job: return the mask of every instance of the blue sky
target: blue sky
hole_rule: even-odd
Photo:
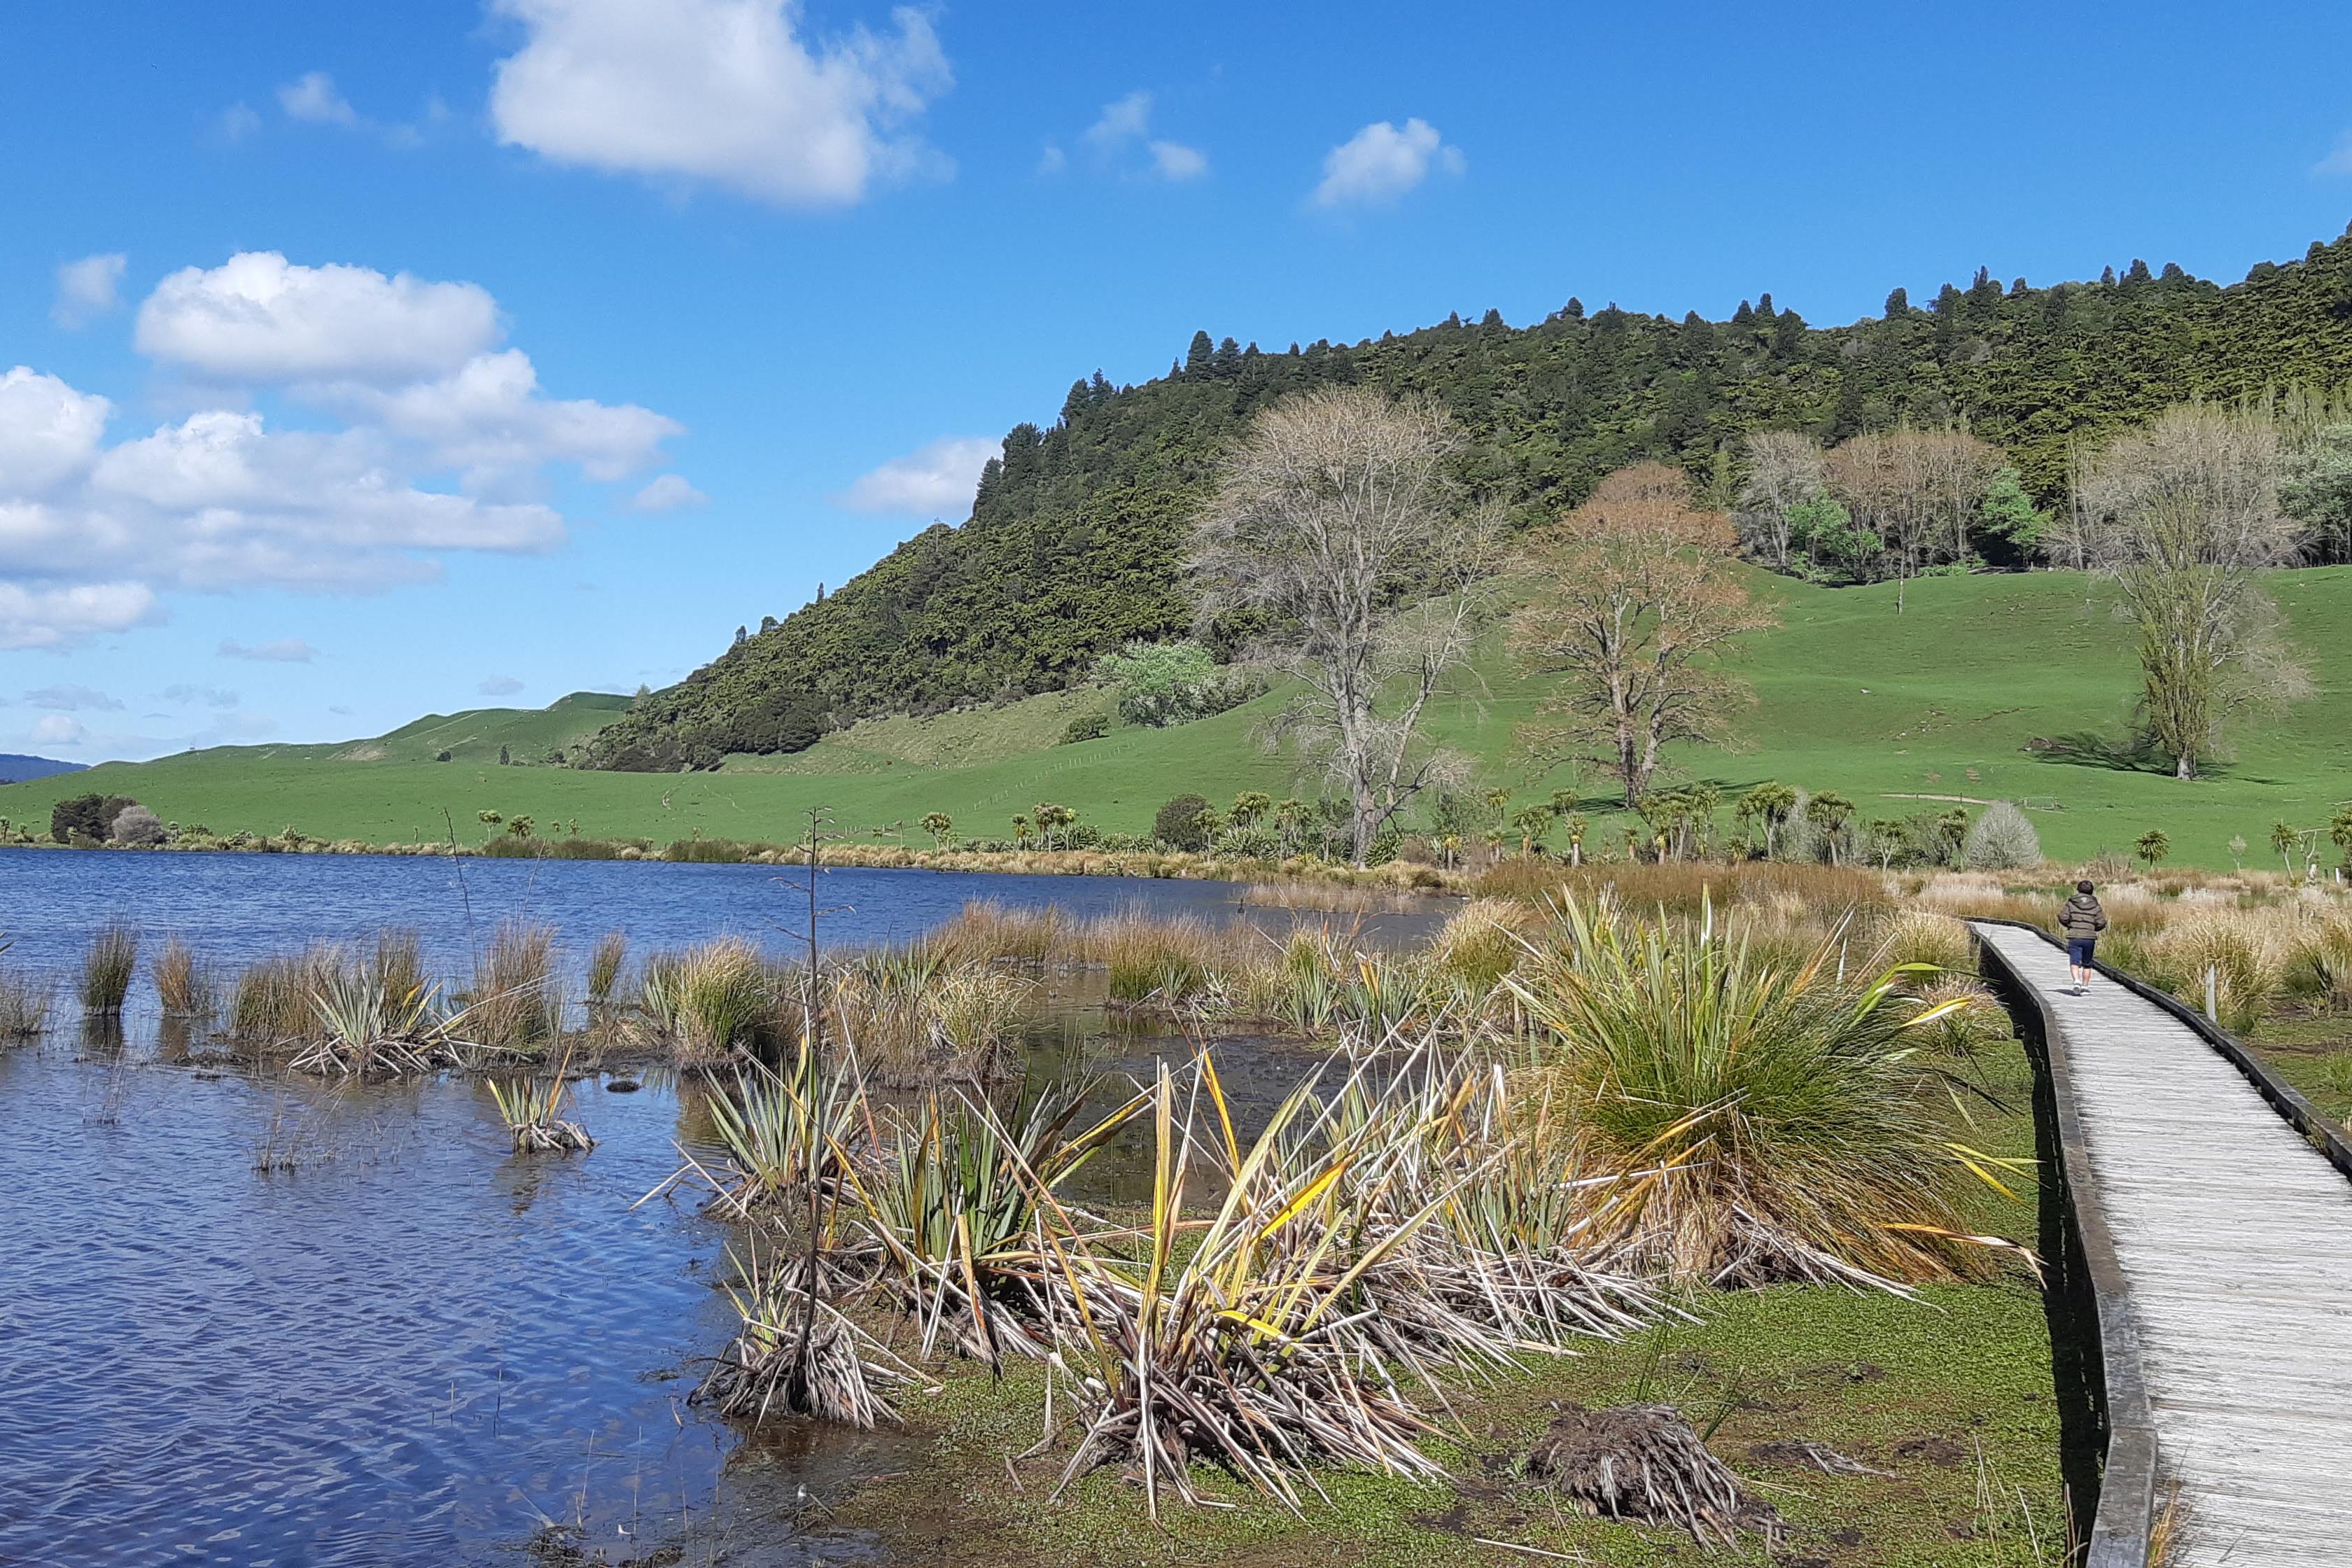
[[[1567,300],[1719,316],[1762,290],[1822,323],[1873,312],[1895,283],[1921,295],[1977,268],[2045,282],[2143,258],[2226,280],[2343,231],[2352,207],[2352,7],[2050,6],[1419,5],[777,5],[776,0],[501,0],[360,7],[253,4],[9,7],[0,23],[0,747],[89,761],[233,740],[318,740],[375,732],[425,712],[671,681],[765,614],[783,615],[936,517],[958,521],[983,449],[1017,419],[1051,420],[1074,377],[1160,374],[1197,328],[1265,343],[1368,336],[1494,307],[1525,323]]]

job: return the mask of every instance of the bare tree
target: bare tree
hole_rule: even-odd
[[[1745,449],[1748,476],[1739,493],[1741,533],[1752,552],[1780,571],[1790,567],[1790,511],[1797,507],[1822,496],[1826,488],[1823,452],[1818,441],[1802,432],[1759,431],[1746,437]]]
[[[1891,431],[1857,436],[1826,454],[1824,473],[1828,485],[1861,523],[1880,537],[1898,584],[1897,608],[1903,610],[1907,580],[1929,565],[1966,558],[1969,552],[1969,528],[1984,493],[2002,462],[1999,451],[1959,428],[1921,429],[1905,426]]]
[[[1530,671],[1563,678],[1538,720],[1521,732],[1528,750],[1548,759],[1591,756],[1618,777],[1628,807],[1648,795],[1665,745],[1676,742],[1719,742],[1727,738],[1731,717],[1753,697],[1747,685],[1719,667],[1727,642],[1742,634],[1778,624],[1772,610],[1754,603],[1733,553],[1737,541],[1725,515],[1694,510],[1686,489],[1664,494],[1641,468],[1605,479],[1591,499],[1528,542],[1521,563],[1534,582],[1535,595],[1513,620],[1510,646]]]
[[[1461,438],[1445,413],[1425,399],[1395,400],[1370,387],[1332,387],[1296,395],[1265,409],[1223,467],[1217,491],[1196,524],[1189,564],[1201,588],[1200,622],[1205,626],[1238,611],[1259,611],[1280,630],[1255,652],[1258,659],[1300,680],[1305,689],[1275,727],[1322,763],[1349,802],[1352,855],[1360,864],[1380,831],[1414,795],[1461,772],[1460,759],[1421,743],[1420,718],[1447,674],[1465,660],[1486,616],[1499,534],[1491,510],[1469,503],[1447,468]]]
[[[2063,547],[2118,584],[2125,609],[2138,626],[2143,679],[2142,721],[2149,737],[2173,759],[2176,777],[2189,780],[2217,750],[2224,722],[2249,708],[2296,700],[2310,691],[2310,677],[2286,651],[2276,605],[2258,584],[2258,572],[2290,563],[2297,555],[2297,529],[2279,507],[2280,446],[2270,418],[2200,404],[2170,408],[2147,428],[2121,436],[2079,467],[2074,478],[2076,535]]]

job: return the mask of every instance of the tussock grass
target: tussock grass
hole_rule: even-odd
[[[275,955],[250,964],[240,973],[230,1001],[228,1023],[231,1034],[244,1041],[262,1047],[280,1046],[308,1037],[314,1027],[313,996],[323,985],[324,976],[342,966],[341,952],[328,944],[317,944],[298,955]]]
[[[135,926],[117,921],[101,928],[92,938],[84,958],[77,994],[84,1014],[102,1016],[120,1014],[137,970],[140,933]]]
[[[866,955],[835,972],[830,983],[826,1005],[828,1022],[879,1082],[914,1083],[940,1079],[972,1083],[1001,1075],[1014,1030],[1029,1007],[1033,984],[986,963],[953,958],[940,947],[922,942],[908,948]]]
[[[474,961],[471,978],[463,1000],[462,1030],[468,1042],[493,1051],[530,1054],[562,1034],[562,997],[554,972],[554,932],[551,927],[511,920],[501,923]]]
[[[1113,1001],[1127,1004],[1157,1003],[1173,1007],[1201,994],[1235,945],[1205,922],[1187,917],[1158,921],[1137,910],[1096,919],[1086,925],[1076,946],[1087,961],[1099,963],[1108,970],[1108,994]]]
[[[209,1019],[218,1005],[217,989],[211,970],[200,963],[190,945],[176,935],[169,939],[151,962],[151,976],[155,986],[162,1012],[166,1017],[201,1022]]]
[[[1014,909],[994,900],[969,900],[957,917],[931,932],[928,943],[943,955],[958,961],[986,963],[1003,960],[1041,964],[1054,958],[1069,928],[1060,910],[1050,905]]]
[[[608,1005],[613,999],[627,953],[627,937],[618,930],[608,931],[600,937],[591,951],[586,979],[586,998],[589,1003],[599,1005]]]
[[[664,1037],[680,1066],[704,1068],[722,1063],[737,1051],[783,1034],[782,1013],[769,973],[757,950],[741,938],[727,937],[681,952],[655,954],[646,961],[641,989],[641,1007],[649,1024]]]
[[[1609,1232],[1673,1279],[1719,1285],[1786,1281],[1905,1283],[1981,1273],[1985,1255],[1963,1244],[1955,1198],[1955,1163],[1907,1058],[1916,1029],[1938,1016],[1906,1000],[1902,970],[1837,982],[1838,946],[1827,940],[1800,964],[1773,962],[1712,922],[1638,921],[1606,901],[1561,905],[1556,934],[1534,962],[1507,981],[1538,1029],[1547,1078],[1569,1119],[1567,1138],[1582,1170],[1615,1181],[1603,1216]]]
[[[16,1040],[37,1037],[47,1030],[55,987],[47,981],[7,971],[0,971],[0,1039]]]

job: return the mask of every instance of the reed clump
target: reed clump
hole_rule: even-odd
[[[723,1063],[738,1052],[785,1035],[783,1009],[770,974],[756,949],[740,938],[728,937],[677,952],[654,954],[645,963],[639,1000],[644,1019],[667,1044],[678,1065],[703,1068]]]
[[[121,1012],[136,972],[141,936],[136,927],[117,921],[101,928],[92,938],[84,958],[77,994],[85,1015],[113,1016]]]
[[[1034,984],[999,967],[950,956],[953,951],[929,942],[861,957],[835,972],[830,980],[826,1020],[878,1082],[912,1083],[940,1079],[974,1082],[1000,1076],[1017,1026],[1027,1011]]]
[[[1042,965],[1054,958],[1067,933],[1067,923],[1059,910],[1050,905],[1014,909],[993,900],[969,900],[956,918],[930,932],[927,943],[945,957],[961,962],[984,963],[1003,961]]]
[[[611,931],[600,937],[591,951],[586,977],[586,999],[590,1004],[600,1006],[609,1005],[614,999],[627,952],[627,939],[624,931]]]
[[[299,954],[271,956],[250,964],[239,973],[228,1009],[228,1031],[240,1040],[263,1048],[284,1046],[311,1035],[315,1023],[312,997],[321,989],[325,975],[341,966],[341,952],[329,944],[316,944]]]
[[[1100,964],[1108,970],[1108,994],[1115,1003],[1177,1006],[1202,993],[1235,945],[1204,922],[1192,919],[1157,920],[1137,911],[1129,911],[1088,921],[1075,946],[1084,961]]]
[[[0,1039],[16,1040],[36,1037],[47,1030],[55,987],[47,982],[9,971],[0,971]]]
[[[217,988],[210,969],[199,962],[191,946],[176,935],[169,939],[151,962],[151,973],[163,1014],[168,1018],[201,1022],[210,1018],[218,1005]]]
[[[470,984],[464,996],[463,1031],[467,1042],[493,1051],[527,1055],[540,1049],[562,1033],[563,1003],[554,972],[554,931],[551,927],[517,921],[503,921],[475,960]]]

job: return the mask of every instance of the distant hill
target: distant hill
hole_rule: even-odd
[[[1401,335],[1270,353],[1200,334],[1167,376],[1136,386],[1079,381],[1052,426],[1016,425],[982,477],[968,522],[926,529],[833,595],[762,626],[677,685],[650,696],[585,747],[589,766],[633,771],[713,765],[730,754],[801,752],[830,730],[882,714],[919,714],[1068,688],[1124,639],[1180,635],[1192,617],[1178,563],[1191,517],[1220,453],[1260,407],[1302,387],[1356,381],[1436,395],[1474,438],[1464,476],[1522,522],[1558,513],[1614,467],[1650,458],[1681,466],[1719,505],[1734,484],[1738,438],[1756,428],[1804,428],[1830,441],[1895,424],[1965,418],[1977,435],[2003,447],[2039,500],[2059,499],[2070,443],[2137,423],[2189,396],[2231,398],[2294,383],[2336,384],[2352,377],[2352,234],[2226,287],[2138,261],[2094,281],[2034,288],[1979,275],[1916,307],[1895,289],[1882,316],[1821,329],[1761,297],[1722,322],[1567,305],[1540,322],[1513,329],[1493,312]]]
[[[25,782],[87,770],[87,764],[19,754],[0,753],[0,784]]]
[[[429,714],[383,735],[328,748],[334,760],[352,762],[439,762],[445,751],[453,763],[496,763],[502,747],[516,763],[553,763],[563,760],[561,754],[585,743],[631,707],[633,699],[620,694],[573,692],[538,710],[498,708],[463,710],[452,715]]]

